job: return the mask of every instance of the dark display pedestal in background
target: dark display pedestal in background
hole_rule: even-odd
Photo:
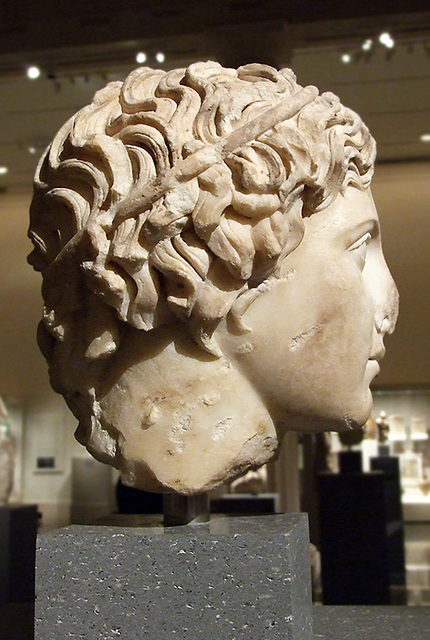
[[[211,513],[232,514],[249,514],[253,515],[262,514],[274,514],[278,512],[278,494],[274,493],[262,493],[257,495],[247,494],[226,494],[219,498],[211,498],[210,505]]]
[[[0,507],[0,606],[9,603],[30,602],[34,600],[35,554],[38,519],[37,505],[6,505]]]
[[[339,463],[339,470],[341,474],[354,473],[361,473],[363,469],[362,456],[361,451],[342,451],[338,453]]]
[[[319,476],[320,544],[322,570],[323,604],[390,604],[389,556],[386,529],[385,494],[385,481],[382,473],[324,473]]]
[[[384,497],[386,520],[386,531],[388,547],[390,580],[390,584],[399,587],[406,587],[405,552],[403,518],[401,500],[401,491],[399,457],[391,456],[372,457],[370,462],[372,471],[378,471],[383,473],[384,483]]]
[[[63,640],[67,637],[95,639],[120,637],[124,640],[148,639],[227,640],[313,640],[309,540],[306,514],[285,514],[273,516],[241,517],[214,517],[210,523],[166,528],[162,526],[73,526],[39,535],[37,550],[35,632],[36,640]],[[122,516],[117,524],[138,523],[137,516]]]

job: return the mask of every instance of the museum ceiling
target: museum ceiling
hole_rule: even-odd
[[[29,187],[37,158],[58,129],[75,111],[89,102],[95,91],[114,79],[122,79],[137,65],[136,53],[146,54],[146,65],[168,69],[185,66],[197,60],[214,59],[225,65],[237,65],[256,60],[279,66],[292,66],[301,84],[315,84],[322,90],[330,90],[338,94],[344,103],[360,113],[378,141],[379,162],[430,159],[430,7],[428,2],[400,1],[363,3],[314,0],[264,2],[257,0],[178,1],[106,0],[102,2],[77,0],[59,4],[57,0],[46,0],[36,3],[23,0],[18,3],[5,3],[0,9],[0,190]],[[31,80],[26,73],[31,65],[39,68],[40,76]]]

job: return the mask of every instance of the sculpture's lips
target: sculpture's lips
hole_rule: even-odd
[[[375,359],[369,359],[368,363],[367,364],[368,369],[370,370],[372,374],[372,378],[379,374],[380,370],[380,366],[377,360]]]
[[[380,344],[380,346],[376,347],[374,351],[375,351],[374,354],[369,357],[369,361],[375,361],[380,362],[378,361],[382,360],[385,355],[386,351],[384,344]]]
[[[367,368],[373,380],[380,372],[380,368],[379,361],[384,357],[386,350],[381,341],[378,345],[374,345],[373,354],[368,358]]]

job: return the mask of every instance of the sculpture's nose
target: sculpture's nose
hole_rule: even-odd
[[[375,325],[378,333],[384,334],[388,333],[390,334],[394,331],[398,315],[399,303],[399,296],[397,288],[392,276],[384,260],[382,273],[378,288],[378,297],[375,314]]]

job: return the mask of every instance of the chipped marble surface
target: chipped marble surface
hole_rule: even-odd
[[[369,384],[378,372],[385,333],[393,331],[397,313],[397,292],[382,256],[377,215],[369,190],[376,145],[358,115],[341,105],[336,95],[300,86],[291,70],[252,64],[231,70],[209,61],[166,72],[140,67],[123,82],[110,83],[60,130],[40,162],[36,174],[29,235],[35,246],[29,261],[43,276],[44,311],[38,334],[39,345],[48,362],[52,387],[62,395],[79,421],[76,437],[96,458],[119,468],[124,483],[141,489],[192,494],[209,490],[275,458],[286,430],[357,428],[367,420],[371,403]]]

